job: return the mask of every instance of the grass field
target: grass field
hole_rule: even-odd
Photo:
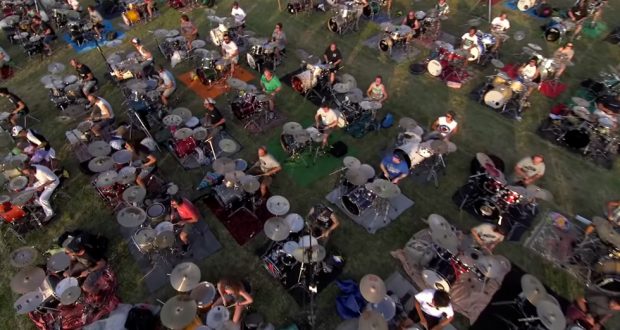
[[[522,157],[534,153],[546,155],[547,173],[540,185],[551,191],[555,197],[554,203],[544,203],[541,208],[588,216],[598,215],[605,201],[619,197],[620,175],[617,165],[612,171],[600,168],[569,152],[538,137],[534,131],[554,102],[537,93],[532,96],[532,106],[519,122],[508,120],[469,99],[468,93],[493,71],[489,69],[459,90],[450,89],[428,75],[410,76],[407,63],[397,64],[375,50],[368,49],[362,42],[378,32],[379,25],[363,22],[359,32],[339,37],[326,30],[327,13],[294,16],[278,11],[276,2],[264,0],[240,0],[241,5],[248,13],[248,28],[263,36],[269,36],[276,22],[282,22],[289,39],[288,58],[276,73],[281,76],[297,68],[299,63],[293,50],[301,48],[318,56],[332,39],[337,41],[345,58],[345,72],[353,74],[364,89],[376,74],[383,74],[390,97],[382,112],[391,112],[398,118],[409,115],[425,126],[449,109],[457,112],[460,130],[454,141],[460,149],[448,159],[447,175],[441,178],[439,189],[431,185],[414,185],[409,181],[402,182],[401,189],[417,204],[388,227],[372,235],[343,216],[342,227],[334,233],[329,245],[342,253],[347,262],[343,277],[357,279],[370,272],[386,277],[399,266],[388,252],[403,246],[411,235],[425,226],[419,219],[431,213],[441,213],[458,227],[466,229],[478,222],[467,214],[459,212],[449,197],[468,177],[469,162],[477,151],[487,151],[501,156],[509,168]],[[27,236],[28,243],[44,250],[51,246],[54,238],[65,230],[79,228],[101,233],[111,238],[110,263],[120,278],[119,294],[124,302],[153,302],[157,298],[164,300],[174,294],[170,287],[150,296],[139,280],[142,276],[128,252],[127,242],[120,240],[115,218],[99,199],[90,185],[90,179],[79,172],[77,161],[66,147],[64,132],[77,124],[56,121],[57,111],[48,100],[47,92],[37,80],[47,72],[48,63],[59,61],[68,64],[69,58],[76,57],[92,68],[101,81],[107,69],[96,49],[77,56],[71,48],[58,41],[54,55],[50,58],[27,60],[19,48],[10,47],[4,39],[0,44],[11,54],[22,69],[10,80],[2,84],[22,97],[41,121],[32,126],[50,139],[72,175],[65,189],[71,199],[57,203],[60,215],[52,224]],[[265,315],[268,320],[279,325],[304,318],[303,311],[276,281],[261,269],[254,250],[267,240],[262,234],[245,247],[239,247],[220,223],[203,208],[207,220],[224,248],[200,265],[204,280],[215,282],[223,275],[243,276],[251,280],[256,292],[254,308]],[[576,42],[576,66],[569,68],[562,80],[570,86],[560,100],[567,100],[583,78],[594,77],[609,64],[618,64],[620,49],[608,43],[584,38]],[[567,298],[580,294],[583,286],[565,273],[551,267],[517,243],[512,242],[499,246],[498,251],[520,267],[540,278],[554,290]],[[332,188],[333,178],[325,178],[303,188],[296,185],[283,174],[274,181],[273,191],[289,198],[292,204],[291,211],[304,214]],[[528,31],[524,41],[509,40],[503,50],[505,63],[523,62],[525,58],[517,54],[528,41],[538,43],[550,54],[558,45],[544,43],[539,28],[541,21],[517,12],[508,12],[513,30]],[[130,50],[129,38],[139,36],[161,61],[151,31],[160,28],[178,28],[180,13],[161,4],[162,14],[155,21],[135,27],[128,32],[124,43],[115,49],[104,47],[103,51],[108,55],[117,50]],[[12,304],[18,297],[9,290],[9,281],[16,271],[5,262],[0,272],[0,318],[3,329],[33,329],[28,319],[14,315]],[[364,161],[377,166],[383,149],[389,148],[396,134],[395,128],[371,134],[359,140],[346,136],[343,141],[358,151],[353,155]],[[308,121],[317,109],[287,86],[278,98],[278,106],[292,121]],[[453,16],[443,24],[443,30],[458,37],[465,32],[470,14],[485,15],[486,7],[473,7],[474,2],[450,0]],[[203,170],[183,171],[168,153],[160,156],[164,175],[188,191],[200,178]],[[242,157],[253,160],[256,146],[267,143],[281,132],[274,130],[259,136],[248,136],[234,119],[229,131],[243,146]],[[338,321],[334,306],[337,289],[331,285],[318,299],[318,329],[334,329]],[[200,99],[179,82],[177,92],[182,104],[198,114],[203,113]],[[98,93],[111,102],[117,114],[123,113],[120,91],[107,82]],[[197,9],[188,15],[198,26],[203,40],[208,34],[209,23],[203,9]],[[0,256],[6,261],[9,252],[21,244],[8,236],[0,242]],[[229,15],[231,0],[217,3],[217,16]],[[610,26],[620,12],[618,6],[606,10],[604,17]],[[432,6],[433,0],[413,1],[415,10],[426,10]],[[412,2],[395,0],[393,12],[410,8]],[[171,70],[177,75],[189,71],[190,66],[184,63]],[[501,3],[493,7],[494,16],[504,9]],[[554,0],[551,4],[564,7],[569,2]],[[422,61],[428,52],[423,49],[417,60]],[[218,101],[220,108],[226,108],[223,96]],[[466,324],[459,319],[457,326],[465,330]],[[1,100],[3,109],[8,109],[8,102]]]

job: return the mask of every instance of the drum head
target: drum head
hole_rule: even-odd
[[[427,69],[429,73],[433,76],[437,77],[440,76],[443,70],[443,67],[439,60],[431,60],[427,65]]]
[[[554,42],[560,39],[562,35],[560,30],[556,27],[558,26],[552,26],[545,31],[545,38],[547,41]]]
[[[565,143],[570,147],[576,149],[581,149],[586,147],[590,142],[590,138],[588,133],[584,131],[575,129],[570,131],[565,134],[564,139]]]
[[[499,109],[503,107],[506,103],[507,101],[505,98],[504,94],[499,91],[494,89],[487,92],[484,97],[484,101],[486,105],[494,109]]]

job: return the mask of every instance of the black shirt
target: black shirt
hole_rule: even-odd
[[[38,34],[42,34],[53,36],[55,36],[55,32],[52,28],[48,23],[42,21],[40,25],[37,27],[35,32]],[[50,32],[51,33],[47,34],[46,32],[49,28]]]
[[[206,118],[207,117],[209,121],[209,123],[207,124],[213,125],[217,124],[219,122],[223,119],[223,117],[221,113],[218,109],[214,107],[215,108],[211,110],[207,110]],[[225,128],[225,124],[221,125],[219,125],[223,128]]]
[[[587,4],[581,5],[581,7],[578,3],[577,5],[571,8],[570,10],[573,14],[574,15],[576,20],[580,20],[588,16],[588,12],[587,8],[588,8]]]
[[[87,66],[83,64],[75,68],[80,78],[86,80],[88,79],[88,75],[92,73],[91,69]]]
[[[19,97],[14,94],[9,92],[5,97],[8,99],[10,103],[14,105],[15,109],[16,108],[19,106],[19,102],[23,102],[24,103],[24,107],[23,111],[26,112],[30,111],[29,110],[27,106],[25,104]]]
[[[413,19],[407,17],[404,25],[405,25],[413,29],[415,28],[415,23],[417,20],[418,19],[414,17]]]
[[[339,49],[337,49],[334,51],[333,52],[329,46],[325,51],[324,54],[327,58],[328,62],[334,63],[343,58]]]

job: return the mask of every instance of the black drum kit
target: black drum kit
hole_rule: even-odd
[[[289,0],[287,6],[287,10],[289,13],[294,15],[302,12],[306,11],[310,12],[313,8],[313,1],[311,0]]]
[[[230,105],[233,115],[243,123],[243,128],[253,133],[262,132],[269,124],[269,123],[276,119],[276,113],[269,110],[269,96],[259,91],[254,85],[246,83],[236,78],[229,78],[225,81],[231,89],[235,91]]]
[[[567,38],[567,34],[575,29],[575,23],[569,18],[563,19],[560,17],[552,17],[550,22],[545,28],[544,36],[547,41],[552,42],[561,42]]]
[[[247,39],[250,47],[246,55],[246,61],[249,67],[260,72],[265,68],[275,69],[280,63],[280,59],[276,55],[277,43],[273,41],[270,41],[264,38],[252,38]]]
[[[172,63],[177,63],[183,60],[188,58],[189,54],[187,41],[185,37],[181,35],[179,35],[179,31],[174,29],[169,30],[163,29],[158,29],[153,32],[156,41],[160,52],[167,60],[175,59],[176,61]]]
[[[327,20],[327,27],[330,31],[341,35],[349,31],[357,30],[359,19],[362,16],[364,7],[362,2],[353,1],[349,1],[342,4],[335,4],[332,8],[334,13],[332,17]]]
[[[219,52],[214,50],[208,50],[201,48],[193,50],[192,54],[195,62],[194,64],[196,68],[195,71],[196,78],[204,85],[208,86],[212,86],[216,84],[222,84],[226,81],[226,77],[231,67],[231,62],[228,60],[223,58]]]
[[[76,112],[83,112],[87,101],[82,91],[82,84],[76,75],[61,75],[65,68],[65,65],[60,63],[53,63],[48,66],[49,74],[42,77],[40,81],[47,90],[48,88],[50,101],[60,110],[65,111],[72,106],[78,106]],[[79,113],[66,114],[71,117]]]
[[[244,36],[238,34],[237,31],[242,23],[238,22],[234,17],[221,17],[210,15],[206,17],[211,23],[215,27],[210,30],[209,35],[211,42],[218,47],[222,45],[223,39],[225,35],[229,36],[234,43],[239,47],[243,47],[245,44]]]

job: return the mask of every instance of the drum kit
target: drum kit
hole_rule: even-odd
[[[309,11],[313,8],[313,1],[309,0],[289,0],[287,6],[287,12],[294,15],[300,13],[300,12]]]
[[[568,32],[573,31],[575,27],[575,23],[568,18],[567,19],[563,19],[559,17],[552,17],[551,21],[545,29],[544,35],[546,40],[552,42],[560,42],[567,37]]]
[[[266,38],[257,38],[253,37],[248,39],[248,41],[250,48],[246,55],[246,61],[249,67],[260,72],[262,72],[264,68],[269,67],[273,69],[280,64],[276,54],[276,49],[278,48],[278,44],[274,41],[267,40]]]
[[[495,74],[497,75],[490,76],[487,82],[488,90],[482,98],[484,104],[492,108],[503,112],[506,108],[511,100],[519,100],[526,96],[526,87],[520,80],[512,80],[506,73],[499,71]],[[494,60],[493,65],[502,65],[504,64],[497,61],[499,60]]]
[[[82,92],[82,86],[77,76],[73,75],[61,76],[60,72],[64,71],[65,66],[60,63],[53,63],[48,68],[49,74],[40,78],[41,83],[49,92],[50,101],[58,108],[62,110],[68,109],[70,105],[78,104],[80,105],[88,103]]]
[[[220,205],[229,212],[229,217],[241,210],[245,210],[255,217],[254,211],[257,206],[256,194],[260,187],[260,183],[257,177],[243,173],[247,168],[247,163],[241,159],[233,160],[226,157],[220,157],[213,161],[213,171],[224,178],[221,183],[213,187],[214,196]],[[251,210],[246,207],[248,200],[251,204]]]
[[[367,215],[372,215],[373,222],[380,222],[387,224],[390,220],[388,216],[391,206],[389,200],[399,195],[400,191],[397,185],[387,180],[379,179],[375,179],[371,182],[367,182],[374,177],[374,169],[363,165],[356,169],[347,169],[345,173],[345,179],[351,186],[348,190],[343,193],[340,199],[343,208],[352,218],[363,218]],[[376,230],[367,223],[367,229],[370,231]]]
[[[349,31],[357,29],[358,21],[363,12],[363,3],[355,1],[348,1],[341,4],[337,4],[332,7],[334,14],[327,22],[327,27],[330,31],[341,35]]]

